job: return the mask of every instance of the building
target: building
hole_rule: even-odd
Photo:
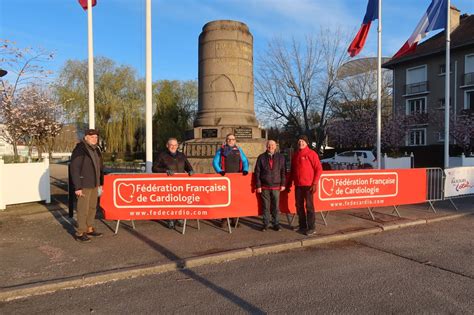
[[[383,64],[384,68],[393,70],[393,112],[406,115],[425,114],[429,117],[434,117],[436,113],[444,115],[445,94],[446,56],[446,42],[445,31],[439,33],[418,45],[415,52],[389,61]],[[451,31],[450,90],[451,115],[458,115],[464,110],[474,111],[474,15],[463,14],[455,7],[451,6]],[[406,141],[406,146],[444,145],[444,123],[435,123],[430,118],[411,126],[407,134]]]

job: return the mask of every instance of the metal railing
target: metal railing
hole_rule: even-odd
[[[474,72],[470,72],[472,73],[468,73],[464,74],[464,78],[463,85],[467,86],[468,85],[474,85]]]
[[[405,93],[406,95],[427,92],[429,87],[428,81],[422,81],[424,82],[419,82],[405,85]]]
[[[440,168],[427,168],[426,170],[427,186],[426,184],[427,190],[427,195],[426,199],[434,213],[436,213],[436,209],[434,207],[433,202],[440,201],[444,199],[444,180],[445,178],[443,170]]]

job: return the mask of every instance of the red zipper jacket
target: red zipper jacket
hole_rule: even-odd
[[[288,188],[294,182],[295,186],[309,186],[317,184],[322,173],[322,167],[317,153],[308,147],[301,150],[297,150],[293,155],[291,163],[291,167],[290,178]]]

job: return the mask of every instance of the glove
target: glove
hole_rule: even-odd
[[[242,172],[243,176],[247,176],[248,175],[248,171],[244,171]]]
[[[222,176],[225,176],[225,171],[221,171],[218,173]]]
[[[188,172],[189,177],[190,176],[194,175],[194,170],[193,172],[192,170]]]
[[[316,184],[315,184],[311,185],[311,186],[309,190],[310,193],[314,194],[316,191]]]
[[[166,173],[168,176],[173,176],[174,174],[175,173],[171,170],[167,170]]]

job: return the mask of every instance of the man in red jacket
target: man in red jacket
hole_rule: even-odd
[[[307,136],[303,135],[298,138],[298,149],[293,155],[291,163],[291,172],[288,187],[289,189],[294,181],[295,187],[296,208],[299,219],[299,227],[298,232],[303,233],[307,235],[311,235],[315,234],[315,211],[313,197],[317,189],[317,185],[322,172],[322,167],[317,153],[308,147],[309,142]]]

